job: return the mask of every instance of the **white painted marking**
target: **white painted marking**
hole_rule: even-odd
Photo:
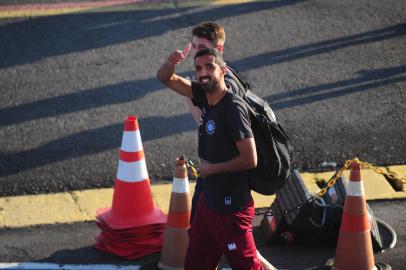
[[[138,265],[124,266],[116,265],[100,264],[78,265],[69,264],[63,265],[48,263],[0,263],[0,269],[14,269],[37,270],[139,270],[142,268]]]

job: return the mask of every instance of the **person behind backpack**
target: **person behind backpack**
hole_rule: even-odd
[[[224,46],[226,38],[224,27],[214,22],[205,22],[195,26],[192,30],[192,38],[191,43],[186,46],[185,49],[189,50],[193,58],[199,50],[207,48],[217,48],[222,54],[224,51]],[[246,90],[239,80],[238,76],[232,68],[226,65],[225,83],[230,91],[239,96],[243,96]],[[200,124],[200,119],[202,112],[198,107],[194,105],[193,99],[187,97],[186,102],[192,114],[194,121],[198,127]],[[195,191],[192,197],[191,217],[191,221],[193,220],[195,207],[196,207],[197,200],[203,187],[203,183],[202,179],[198,178],[195,187]],[[274,113],[271,110],[271,117],[276,120]]]
[[[257,158],[255,144],[248,110],[243,104],[234,102],[237,96],[228,91],[224,79],[226,68],[222,55],[217,49],[210,48],[199,51],[195,56],[196,83],[179,76],[175,72],[176,66],[187,56],[187,50],[173,52],[157,72],[157,78],[168,87],[181,95],[194,98],[195,103],[203,111],[199,128],[198,147],[199,156],[206,160],[198,165],[197,169],[205,181],[203,190],[198,202],[194,219],[189,230],[189,243],[186,254],[184,270],[210,270],[216,268],[224,253],[232,269],[244,269],[259,270],[264,269],[258,259],[252,229],[252,223],[255,209],[249,182],[249,170],[256,166]]]
[[[226,38],[224,27],[214,22],[204,22],[194,27],[191,32],[192,38],[190,45],[190,52],[193,59],[198,51],[207,48],[217,48],[222,54],[224,51],[224,46]],[[230,90],[234,93],[240,95],[239,91],[243,91],[236,81],[234,74],[234,71],[228,65],[225,76],[225,81],[228,88]],[[191,215],[191,224],[194,217],[198,199],[203,189],[204,180],[199,176],[196,181],[195,188],[192,198]],[[199,107],[195,106],[192,98],[186,97],[186,102],[197,126],[199,126],[202,112]],[[258,258],[263,266],[266,270],[275,270],[276,268],[270,263],[257,251]]]

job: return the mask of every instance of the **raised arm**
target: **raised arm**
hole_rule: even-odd
[[[187,79],[177,75],[175,72],[176,66],[186,58],[190,49],[191,44],[189,43],[183,51],[176,50],[175,52],[171,53],[166,61],[159,69],[157,73],[157,79],[164,84],[169,88],[182,95],[188,97],[192,97],[192,92],[191,81]]]

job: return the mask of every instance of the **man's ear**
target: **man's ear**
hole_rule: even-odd
[[[222,66],[224,67],[221,67],[222,74],[225,75],[227,71],[227,66]]]
[[[216,46],[216,50],[217,48],[223,55],[224,49],[224,45],[222,44],[217,44]]]

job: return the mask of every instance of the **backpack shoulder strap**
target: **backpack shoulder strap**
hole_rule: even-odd
[[[249,88],[249,83],[241,79],[241,78],[238,74],[232,67],[228,66],[227,67],[227,68],[229,72],[232,76],[233,78],[234,76],[236,80],[243,88],[248,90],[250,87]]]
[[[225,81],[230,84],[233,88],[233,92],[238,95],[240,96],[244,96],[249,87],[248,83],[244,82],[239,76],[231,67],[227,66],[227,72],[225,77]]]

